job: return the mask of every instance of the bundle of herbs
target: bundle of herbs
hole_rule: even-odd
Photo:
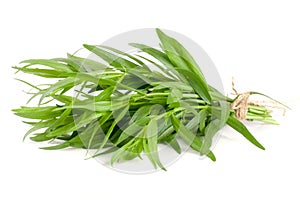
[[[33,127],[26,133],[24,138],[31,134],[30,139],[37,142],[56,141],[56,144],[42,149],[55,150],[69,147],[93,150],[93,158],[106,153],[113,153],[111,157],[111,164],[121,160],[131,160],[143,154],[147,155],[154,167],[165,169],[159,158],[158,144],[167,144],[180,154],[182,150],[179,142],[184,142],[201,155],[205,155],[215,162],[216,159],[211,148],[215,134],[227,124],[260,149],[265,149],[246,128],[241,119],[252,121],[256,120],[266,123],[277,124],[270,114],[269,110],[263,106],[248,104],[248,97],[253,94],[264,94],[254,92],[238,95],[233,99],[225,96],[207,83],[201,69],[190,54],[179,42],[157,29],[157,34],[160,40],[161,50],[142,44],[130,43],[143,54],[129,54],[110,47],[104,46],[83,45],[83,47],[104,60],[107,64],[91,59],[83,58],[68,54],[67,58],[41,59],[34,59],[22,61],[20,67],[13,67],[18,71],[42,77],[48,79],[54,79],[56,83],[40,85],[20,80],[32,87],[30,101],[35,98],[40,98],[36,107],[23,106],[12,111],[17,115],[27,119],[26,123]]]

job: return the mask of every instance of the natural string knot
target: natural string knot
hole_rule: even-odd
[[[248,112],[248,108],[249,102],[250,92],[244,92],[246,93],[238,94],[238,95],[236,99],[235,99],[231,105],[231,109],[234,110],[235,110],[235,113],[236,117],[240,120],[245,120]]]
[[[239,94],[235,88],[234,83],[234,77],[232,77],[232,90],[234,95],[236,95],[236,97],[234,101],[232,103],[230,107],[231,109],[235,111],[235,116],[236,114],[237,119],[242,120],[246,119],[249,105],[259,106],[260,107],[282,109],[283,111],[283,115],[285,115],[286,110],[286,106],[280,103],[282,105],[278,105],[279,102],[276,101],[272,99],[271,101],[249,101],[249,98],[251,94],[251,92],[240,93]]]
[[[234,81],[234,77],[232,77],[232,90],[234,95],[237,95],[236,99],[235,99],[231,105],[231,109],[235,111],[235,113],[236,117],[240,120],[245,120],[248,112],[248,108],[249,102],[250,92],[247,92],[239,94],[235,88]]]

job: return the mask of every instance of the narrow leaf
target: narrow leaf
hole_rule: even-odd
[[[256,139],[249,131],[245,126],[244,124],[234,117],[233,116],[229,116],[228,121],[227,119],[227,124],[240,133],[249,141],[256,146],[261,149],[265,150],[265,149]]]
[[[20,63],[24,63],[29,64],[26,66],[37,65],[42,65],[47,66],[61,72],[65,72],[69,73],[74,71],[67,65],[61,63],[55,60],[43,59],[31,59],[29,60],[25,60]]]

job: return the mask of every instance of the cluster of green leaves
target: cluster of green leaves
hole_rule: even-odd
[[[129,44],[143,52],[147,56],[127,54],[111,47],[103,46],[84,45],[85,48],[104,60],[107,64],[90,59],[83,58],[68,54],[67,58],[43,59],[26,60],[22,62],[23,66],[14,68],[25,73],[56,80],[56,82],[42,87],[20,80],[36,90],[30,99],[39,98],[39,104],[35,107],[23,107],[13,110],[15,114],[29,120],[25,122],[33,127],[26,133],[24,138],[31,134],[31,140],[38,142],[56,140],[59,144],[42,149],[54,150],[70,147],[94,149],[94,156],[99,156],[106,153],[112,153],[111,164],[121,160],[130,160],[138,157],[143,153],[147,155],[154,167],[165,169],[159,158],[158,144],[167,144],[180,154],[182,150],[178,140],[182,140],[201,155],[205,155],[215,162],[215,157],[211,150],[212,141],[217,132],[227,124],[241,134],[254,145],[264,150],[264,148],[234,115],[234,110],[230,110],[230,105],[234,100],[224,96],[206,82],[205,78],[198,65],[190,54],[179,42],[157,29],[157,33],[161,43],[162,51],[143,44]],[[267,109],[257,106],[250,106],[247,116],[247,120],[258,120],[268,123],[275,123]],[[71,96],[70,91],[75,91]]]

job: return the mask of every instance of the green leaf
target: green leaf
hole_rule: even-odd
[[[23,106],[19,109],[13,109],[12,111],[18,116],[31,119],[39,119],[43,120],[52,119],[58,116],[63,112],[61,111],[56,111],[54,110],[58,107],[54,106],[38,107],[27,107]]]
[[[71,147],[79,148],[83,148],[84,146],[82,142],[83,136],[76,135],[76,136],[71,138],[70,140],[57,145],[45,147],[40,148],[40,149],[47,150],[57,150],[66,148]],[[85,133],[80,133],[83,134]]]
[[[126,150],[126,155],[125,153],[122,157],[123,160],[131,160],[139,156],[143,149],[143,142],[142,138],[137,138],[139,139],[135,139],[134,143]]]
[[[91,149],[92,148],[92,144],[96,142],[99,138],[99,136],[102,132],[103,130],[101,128],[103,125],[105,123],[111,118],[112,114],[111,112],[106,112],[108,113],[103,114],[103,116],[97,121],[95,126],[93,130],[91,132],[90,138],[88,139],[88,143],[87,147],[86,145],[87,149]],[[96,133],[100,130],[101,130],[101,133],[99,134]],[[99,142],[103,140],[103,138],[100,138],[102,139],[97,142]],[[101,147],[100,146],[99,144],[97,148]],[[98,138],[96,138],[96,135],[98,135]]]
[[[259,148],[263,150],[265,150],[265,149],[256,139],[249,131],[245,126],[244,124],[234,117],[233,116],[229,116],[228,121],[227,119],[227,124],[240,133],[249,141],[253,144]]]
[[[175,130],[174,129],[172,125],[173,124],[167,123],[166,122],[165,128],[159,133],[158,142],[170,141],[169,140],[169,138],[172,133],[174,133]],[[167,119],[169,122],[169,117]],[[175,138],[175,133],[174,136]]]
[[[206,123],[208,115],[207,109],[202,109],[199,113],[200,122],[199,124],[199,128],[200,134],[201,132],[204,136],[204,132],[206,125]]]
[[[162,52],[154,48],[150,47],[146,45],[134,43],[130,43],[130,45],[137,48],[150,55],[162,63],[165,68],[179,78],[180,76],[182,80],[182,76],[175,70],[173,65],[172,63],[166,55]]]
[[[213,138],[218,131],[224,127],[227,121],[230,114],[230,104],[227,102],[223,101],[219,101],[219,106],[213,106],[209,109],[211,113],[213,120],[205,127],[204,132],[204,138],[203,145],[200,151],[200,154],[203,155],[209,153],[209,150],[212,144],[212,142]]]
[[[212,100],[206,85],[206,83],[203,79],[199,79],[195,74],[190,71],[183,69],[177,69],[178,71],[179,72],[183,74],[190,84],[191,86],[194,90],[206,103],[211,104],[211,102]]]
[[[77,128],[74,122],[73,123],[67,124],[65,124],[65,125],[58,128],[54,130],[50,130],[50,128],[46,136],[51,138],[54,137],[60,136],[66,134],[70,133],[76,130],[77,130]]]
[[[109,50],[116,53],[121,55],[122,56],[127,56],[129,58],[134,61],[141,66],[143,66],[144,69],[147,69],[148,72],[152,71],[148,68],[148,66],[147,65],[137,58],[127,53],[123,52],[119,50],[108,46],[101,45],[98,47],[101,47]]]
[[[159,82],[154,84],[156,84],[158,85],[153,88],[157,90],[168,88],[176,88],[183,91],[189,91],[187,92],[193,91],[193,89],[190,85],[183,83],[179,81],[176,81],[172,82]]]
[[[220,127],[220,120],[218,119],[216,119],[212,121],[206,126],[204,136],[205,134],[203,144],[200,150],[200,155],[205,155],[210,152],[210,148],[212,144],[212,140],[215,135],[222,127]]]
[[[80,70],[79,68],[78,71],[85,72],[96,72],[105,70],[105,69],[109,67],[101,63],[91,59],[78,57],[70,54],[67,54],[68,58],[74,62],[77,63],[78,66],[80,66]]]
[[[132,139],[116,151],[115,152],[111,158],[111,162],[110,162],[113,167],[113,164],[117,161],[119,161],[126,153],[127,155],[127,149],[134,143],[134,139]]]
[[[49,129],[54,129],[63,124],[67,118],[68,117],[71,115],[71,117],[73,117],[71,113],[72,113],[72,109],[69,108],[63,111],[63,112],[58,119],[56,119],[50,126],[49,124]]]
[[[182,67],[184,66],[188,69],[197,74],[201,79],[205,80],[204,76],[200,69],[200,68],[196,62],[190,54],[178,41],[173,38],[170,37],[164,33],[159,29],[156,29],[157,34],[160,40],[163,47],[163,49],[167,54],[171,61],[182,65],[178,66],[178,67]],[[186,62],[191,64],[187,65]]]
[[[180,120],[178,119],[173,115],[171,115],[171,120],[174,128],[178,134],[187,144],[191,146],[191,148],[199,152],[202,146],[202,141],[195,135],[183,124],[182,124]],[[215,157],[212,152],[209,152],[209,153],[205,155],[210,158],[210,159],[214,161],[216,160]]]
[[[14,79],[26,84],[27,85],[28,85],[33,88],[39,91],[43,90],[34,85],[26,81],[19,79]]]
[[[182,73],[187,80],[195,90],[206,102],[210,104],[211,102],[211,97],[209,93],[208,86],[206,82],[205,78],[199,67],[195,61],[189,53],[179,42],[163,33],[161,30],[157,29],[157,33],[163,47],[163,49],[166,53],[168,57],[175,66],[176,70],[180,73]],[[199,85],[199,87],[196,86]]]
[[[74,71],[67,65],[61,63],[55,60],[43,59],[32,59],[28,60],[25,60],[19,63],[24,63],[28,64],[27,67],[29,66],[36,65],[43,65],[54,69],[61,72],[65,72],[70,73]]]
[[[32,128],[27,131],[23,138],[23,142],[27,137],[27,136],[34,132],[43,128],[49,127],[49,126],[55,122],[55,119],[51,119],[53,120],[41,121],[39,122],[34,124]]]
[[[44,91],[43,92],[39,102],[39,104],[41,104],[44,98],[50,95],[52,95],[57,92],[61,90],[63,90],[67,87],[74,86],[76,78],[72,77],[69,77],[59,81],[52,85]]]
[[[153,61],[152,60],[140,55],[136,55],[139,57],[154,65],[155,66],[160,70],[161,70],[162,74],[159,73],[157,74],[164,75],[164,77],[168,77],[168,76],[172,78],[173,79],[178,80],[178,78],[173,74],[165,67]]]
[[[103,141],[102,142],[100,146],[97,150],[96,154],[100,152],[104,146],[108,141],[115,127],[125,116],[128,112],[129,108],[129,106],[126,106],[120,110],[117,110],[117,109],[113,111],[114,120],[108,130]]]
[[[52,137],[47,137],[47,133],[41,133],[37,134],[33,135],[35,136],[30,137],[31,140],[37,142],[42,142],[47,141],[53,139]]]
[[[131,137],[137,137],[137,135],[139,135],[143,132],[144,124],[145,124],[150,121],[149,119],[144,117],[145,118],[140,118],[140,119],[133,122],[130,122],[128,126],[124,127],[121,127],[122,131],[115,145],[118,145],[123,142],[127,139]]]
[[[124,68],[134,68],[138,66],[132,62],[120,57],[113,54],[100,48],[96,46],[84,44],[83,46],[88,50],[92,52],[101,58],[105,61],[112,66],[113,66],[122,71],[124,71]]]
[[[104,90],[98,95],[95,97],[94,101],[98,102],[99,101],[111,100],[110,99],[110,98],[113,93],[115,89],[115,87],[113,86],[111,86],[109,87]]]
[[[155,168],[157,167],[157,164],[161,169],[166,170],[162,164],[159,158],[158,151],[158,147],[157,143],[158,133],[157,120],[154,119],[153,118],[145,128],[145,138],[143,142],[143,147],[145,152],[149,159],[152,163]]]
[[[174,134],[172,138],[171,136],[171,138],[167,140],[168,144],[179,154],[181,154],[182,151],[180,146],[177,140],[174,136]]]
[[[21,67],[13,67],[13,68],[28,74],[31,74],[47,78],[64,78],[68,77],[72,75],[72,73],[63,73],[59,71],[48,69],[31,68]]]
[[[54,130],[49,130],[47,137],[55,137],[60,136],[64,134],[67,134],[71,132],[75,131],[84,126],[87,124],[92,122],[98,118],[103,114],[101,113],[94,113],[89,111],[82,114],[77,118],[75,118],[74,122],[67,124],[58,128]]]
[[[137,109],[131,118],[129,123],[131,124],[132,123],[136,121],[144,118],[148,115],[149,115],[150,111],[152,106],[148,105],[144,105],[146,106],[142,106]]]
[[[192,63],[192,64],[196,66],[197,64],[190,54],[178,41],[173,38],[172,38],[164,33],[159,29],[157,27],[156,31],[159,38],[164,49],[164,50],[172,52],[182,56],[185,60],[187,60]]]
[[[73,97],[65,95],[59,94],[61,95],[51,95],[52,98],[60,102],[68,105],[69,104],[72,102]]]
[[[72,71],[77,72],[79,72],[81,67],[78,63],[74,62],[72,59],[66,58],[55,58],[50,60],[53,60],[65,63],[70,67]]]
[[[57,145],[45,147],[41,147],[40,149],[47,150],[57,150],[66,148],[71,146],[70,142],[65,142]]]
[[[96,154],[95,154],[91,157],[86,158],[88,159],[93,158],[103,155],[109,154],[117,151],[119,148],[115,146],[114,146],[112,147],[111,147],[104,151],[100,153]]]
[[[183,96],[182,92],[178,89],[176,88],[172,88],[170,94],[168,95],[167,102],[169,104],[177,102],[181,101],[180,100]]]

